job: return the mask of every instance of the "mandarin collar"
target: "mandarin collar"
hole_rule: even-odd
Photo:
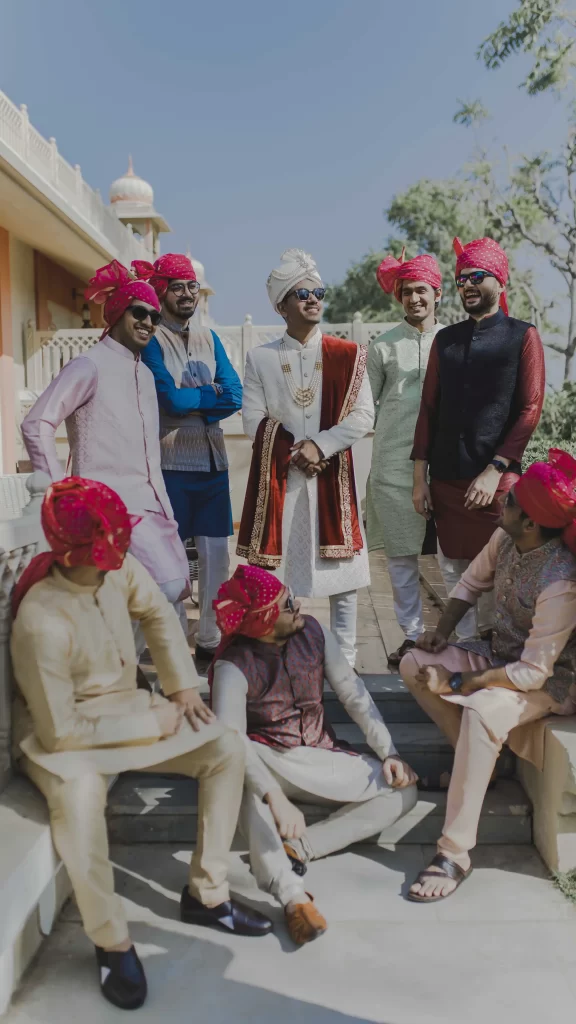
[[[519,552],[515,544],[514,549],[517,558],[522,561],[529,560],[536,555],[541,553],[543,549],[550,551],[564,543],[561,536],[557,536],[552,538],[538,547],[524,553]]]
[[[59,589],[66,590],[77,595],[92,595],[99,591],[106,579],[95,585],[81,585],[74,582],[65,576],[60,570],[58,566],[54,564],[51,570],[51,575],[53,580]]]
[[[284,334],[282,340],[288,349],[300,352],[309,350],[320,343],[322,339],[322,332],[319,326],[317,328],[306,344],[307,345],[302,345],[298,340],[291,337],[286,330]]]
[[[188,333],[190,328],[190,318],[185,325],[178,323],[171,322],[163,316],[160,323],[162,327],[171,332],[180,335],[184,333]]]
[[[475,324],[475,330],[480,331],[488,330],[494,327],[503,321],[506,317],[506,315],[500,307],[494,315],[482,319],[476,322],[472,316],[469,319],[474,327]]]
[[[114,339],[108,334],[107,334],[102,338],[100,343],[104,345],[116,354],[133,361],[137,361],[140,357],[139,354],[135,354]]]
[[[415,327],[408,322],[406,317],[404,317],[403,322],[407,331],[410,332],[410,336],[416,338],[420,338],[435,334],[444,327],[436,318],[433,327],[426,331],[421,332]]]

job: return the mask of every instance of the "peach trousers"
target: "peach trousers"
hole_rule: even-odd
[[[526,692],[513,691],[502,688],[482,689],[469,696],[437,696],[415,678],[421,666],[428,665],[442,665],[451,672],[481,671],[490,667],[486,658],[450,645],[438,655],[415,649],[402,658],[400,669],[403,680],[420,705],[445,734],[455,748],[454,764],[447,796],[446,815],[442,834],[438,843],[438,852],[467,869],[469,862],[469,852],[476,844],[478,825],[483,802],[500,750],[512,731],[517,729],[516,738],[519,742],[510,742],[512,749],[536,763],[539,758],[530,748],[529,738],[521,727],[554,714],[562,713],[561,706],[543,689]]]

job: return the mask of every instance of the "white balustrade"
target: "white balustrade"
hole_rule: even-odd
[[[55,139],[46,140],[30,123],[27,108],[23,104],[19,110],[5,94],[0,91],[0,140],[36,174],[47,183],[97,232],[105,237],[113,249],[116,257],[125,265],[129,265],[133,259],[150,259],[154,256],[148,246],[119,221],[115,214],[103,201],[99,193],[91,188],[82,178],[79,166],[73,167],[59,154]]]
[[[9,647],[9,642],[12,618],[10,604],[13,587],[35,554],[47,547],[40,524],[40,508],[43,496],[50,482],[46,474],[38,472],[30,475],[25,484],[31,498],[19,518],[0,519],[0,791],[7,784],[11,773],[11,728],[10,723],[13,686]]]
[[[100,338],[102,330],[93,328],[50,331],[36,331],[29,322],[26,345],[26,387],[37,394],[44,390],[70,359],[82,354],[92,347]],[[247,351],[278,338],[282,335],[282,324],[261,326],[253,324],[251,315],[247,315],[242,325],[226,326],[215,325],[214,329],[219,336],[230,361],[242,379]],[[362,322],[361,314],[356,313],[352,322],[336,324],[322,324],[325,332],[343,339],[352,339],[360,344],[369,345],[372,340],[393,327],[395,323],[379,322]]]

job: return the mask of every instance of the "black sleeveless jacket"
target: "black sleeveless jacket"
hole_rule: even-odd
[[[496,454],[498,447],[519,415],[517,392],[518,373],[523,341],[530,324],[506,316],[500,309],[495,315],[477,322],[473,318],[444,328],[436,336],[440,381],[440,398],[429,461],[431,476],[438,480],[471,480],[482,471]],[[519,463],[511,463],[510,472],[520,472]]]

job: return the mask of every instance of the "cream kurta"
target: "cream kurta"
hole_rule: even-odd
[[[176,735],[163,740],[153,708],[165,702],[165,698],[136,688],[136,657],[131,619],[139,620],[152,655],[165,694],[199,686],[199,679],[176,614],[143,565],[128,553],[122,569],[108,573],[99,587],[80,586],[65,578],[55,566],[50,575],[32,587],[21,604],[12,629],[11,650],[16,680],[27,707],[17,698],[15,710],[15,741],[33,763],[66,780],[87,773],[111,774],[144,768],[178,757],[219,736],[224,728],[217,723],[193,731],[186,720]]]
[[[377,409],[371,468],[367,491],[367,529],[369,550],[384,548],[389,558],[421,553],[427,522],[414,510],[412,500],[413,478],[413,463],[410,458],[427,365],[433,340],[443,325],[437,322],[430,331],[421,332],[404,320],[371,343],[368,356],[367,371]]]
[[[267,416],[276,419],[294,436],[296,442],[306,439],[313,439],[327,458],[349,448],[369,432],[373,426],[374,408],[369,381],[365,374],[354,409],[341,423],[328,430],[320,431],[322,387],[321,382],[312,405],[300,409],[291,396],[280,361],[279,340],[257,347],[248,353],[244,377],[242,414],[245,433],[254,440],[260,421]],[[366,540],[361,522],[364,545],[361,551],[351,559],[334,560],[319,557],[319,528],[317,506],[318,482],[294,467],[289,469],[283,519],[282,542],[283,559],[277,574],[301,597],[324,597],[355,590],[368,585],[370,581]],[[322,333],[319,328],[305,346],[285,333],[283,340],[287,348],[292,373],[298,387],[307,388],[312,380],[315,363],[321,354]]]

